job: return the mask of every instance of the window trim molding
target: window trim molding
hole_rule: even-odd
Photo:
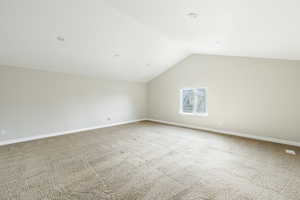
[[[179,102],[180,107],[179,108],[179,114],[183,115],[198,116],[208,116],[207,103],[207,91],[208,91],[207,87],[201,87],[197,88],[184,88],[180,89]],[[195,90],[197,89],[204,89],[205,91],[205,108],[206,112],[204,113],[194,113],[196,112],[191,113],[183,112],[182,108],[183,104],[182,106],[182,100],[183,90]]]

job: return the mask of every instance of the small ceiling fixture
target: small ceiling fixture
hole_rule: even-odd
[[[187,14],[187,16],[193,18],[197,18],[199,16],[198,13],[191,12]]]
[[[115,57],[119,57],[121,55],[117,54],[112,55]]]
[[[65,39],[63,38],[65,37],[59,36],[58,35],[56,39],[61,42],[64,42]]]

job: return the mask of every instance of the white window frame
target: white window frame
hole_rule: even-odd
[[[180,103],[179,113],[183,115],[189,115],[204,116],[208,116],[207,104],[208,100],[207,102],[208,97],[207,92],[207,87],[202,87],[200,88],[184,88],[180,89],[180,95],[179,99]],[[198,89],[202,89],[205,90],[205,96],[206,94],[205,98],[206,102],[205,103],[205,108],[206,112],[204,113],[200,113],[196,112],[196,108],[194,105],[193,110],[193,112],[192,113],[188,113],[183,111],[183,104],[182,106],[183,100],[182,102],[183,94],[183,90],[194,90],[194,91]]]

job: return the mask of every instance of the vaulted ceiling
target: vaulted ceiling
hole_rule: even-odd
[[[300,2],[296,0],[279,1],[269,0],[228,0],[224,1],[214,0],[28,0],[24,1],[16,0],[0,0],[0,65],[16,66],[53,71],[89,75],[119,80],[142,81],[150,80],[187,56],[194,53],[289,59],[300,60],[300,14],[299,10]]]

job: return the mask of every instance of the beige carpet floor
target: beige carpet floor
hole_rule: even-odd
[[[210,133],[189,129],[149,122],[131,124],[39,140],[0,147],[0,200],[8,200],[116,200],[227,200],[300,200],[300,150],[294,147]],[[297,150],[298,155],[294,156],[285,154],[285,148]]]

